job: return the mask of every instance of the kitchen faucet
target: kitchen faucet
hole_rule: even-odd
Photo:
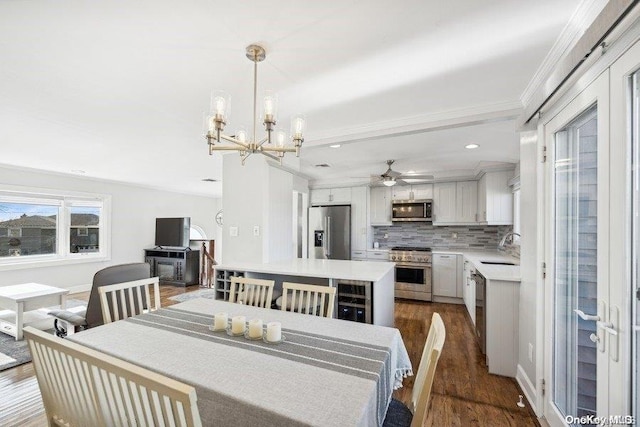
[[[500,249],[501,248],[505,245],[508,238],[511,237],[510,242],[511,245],[512,243],[513,245],[515,236],[520,237],[521,237],[519,233],[513,232],[512,231],[507,233],[506,233],[501,240],[499,244]]]

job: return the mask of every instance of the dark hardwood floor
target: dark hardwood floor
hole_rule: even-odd
[[[514,379],[488,374],[464,307],[460,305],[415,302],[397,299],[395,306],[395,316],[396,326],[401,332],[415,371],[416,371],[428,330],[432,313],[437,311],[442,317],[446,328],[447,336],[434,381],[431,406],[425,426],[538,426],[538,422],[530,408],[519,408],[516,404],[520,391]],[[46,419],[32,365],[28,363],[0,373],[0,426],[47,426]],[[186,288],[161,285],[161,305],[165,307],[176,303],[168,297],[200,289],[196,286]],[[408,402],[412,391],[413,377],[404,380],[404,387],[393,393],[396,398]],[[72,298],[88,300],[88,293],[73,294]]]

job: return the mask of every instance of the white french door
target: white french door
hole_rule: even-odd
[[[605,331],[602,327],[606,318],[608,299],[608,246],[609,146],[609,122],[608,71],[585,89],[544,127],[547,150],[546,183],[547,204],[546,237],[547,270],[545,311],[547,344],[545,370],[546,395],[545,400],[545,416],[551,425],[564,425],[569,417],[588,416],[608,412],[608,360]]]
[[[552,426],[578,425],[578,417],[620,417],[618,421],[629,421],[640,410],[638,383],[640,379],[639,338],[633,327],[640,323],[639,302],[636,294],[640,277],[640,172],[640,44],[636,44],[543,126],[548,158],[545,168],[545,221],[547,277],[545,281],[545,344],[544,377],[546,388],[544,399],[544,416]]]

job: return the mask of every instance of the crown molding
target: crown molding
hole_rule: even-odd
[[[606,4],[608,0],[583,0],[574,12],[569,21],[565,26],[541,64],[536,71],[520,98],[522,105],[527,107],[535,96],[535,95],[547,81],[557,64],[578,41]]]
[[[413,134],[481,124],[498,121],[516,119],[522,112],[522,105],[520,101],[508,101],[454,110],[444,111],[373,123],[357,126],[339,128],[308,135],[305,141],[305,146],[312,147],[334,144],[376,139],[387,137]]]

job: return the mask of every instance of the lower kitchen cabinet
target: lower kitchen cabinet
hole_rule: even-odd
[[[488,280],[486,284],[485,318],[486,326],[486,362],[489,373],[511,377],[515,377],[517,372],[518,350],[519,300],[520,282],[493,280]]]
[[[463,299],[472,324],[475,326],[475,283],[473,275],[475,274],[475,269],[472,263],[464,258],[463,271]]]
[[[435,301],[445,302],[462,303],[463,291],[462,281],[463,277],[462,266],[462,256],[455,254],[446,254],[434,253],[432,259],[432,286],[433,296]]]

